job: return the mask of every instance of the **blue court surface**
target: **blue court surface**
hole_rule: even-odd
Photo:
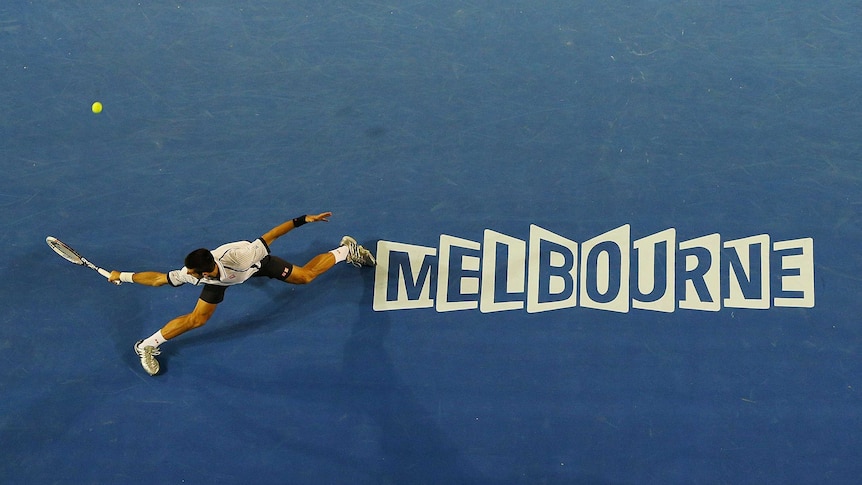
[[[442,1],[428,2],[304,1],[9,2],[0,5],[0,75],[2,298],[0,347],[0,483],[484,484],[734,484],[857,483],[862,473],[862,368],[860,364],[862,265],[862,127],[860,6],[853,1]],[[340,263],[308,286],[294,286],[260,277],[231,289],[208,324],[161,345],[161,375],[145,374],[131,346],[194,307],[201,289],[108,284],[99,274],[61,259],[44,242],[55,235],[98,265],[122,271],[177,270],[190,250],[256,237],[296,215],[333,211],[331,222],[305,225],[273,243],[271,252],[299,265],[337,246],[345,233],[355,237],[378,256],[375,269]]]

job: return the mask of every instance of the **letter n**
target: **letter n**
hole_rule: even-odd
[[[770,249],[770,236],[765,234],[724,242],[724,248],[728,249],[729,273],[728,295],[724,300],[724,306],[733,308],[768,309],[771,303],[769,275]]]

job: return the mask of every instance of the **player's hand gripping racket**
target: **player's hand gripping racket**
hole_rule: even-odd
[[[111,273],[104,269],[95,265],[83,257],[71,247],[53,236],[47,236],[46,241],[50,248],[63,258],[72,263],[78,265],[85,266],[97,272],[106,278],[110,278]],[[121,284],[120,280],[112,282],[117,285]]]

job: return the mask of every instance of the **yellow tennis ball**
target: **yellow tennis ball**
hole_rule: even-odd
[[[101,112],[103,107],[101,103],[97,101],[92,104],[92,112],[96,114],[97,114]]]

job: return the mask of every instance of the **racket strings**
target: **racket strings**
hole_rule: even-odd
[[[52,250],[67,260],[76,264],[83,264],[83,258],[79,255],[73,250],[60,241],[56,239],[49,239],[47,241]]]

